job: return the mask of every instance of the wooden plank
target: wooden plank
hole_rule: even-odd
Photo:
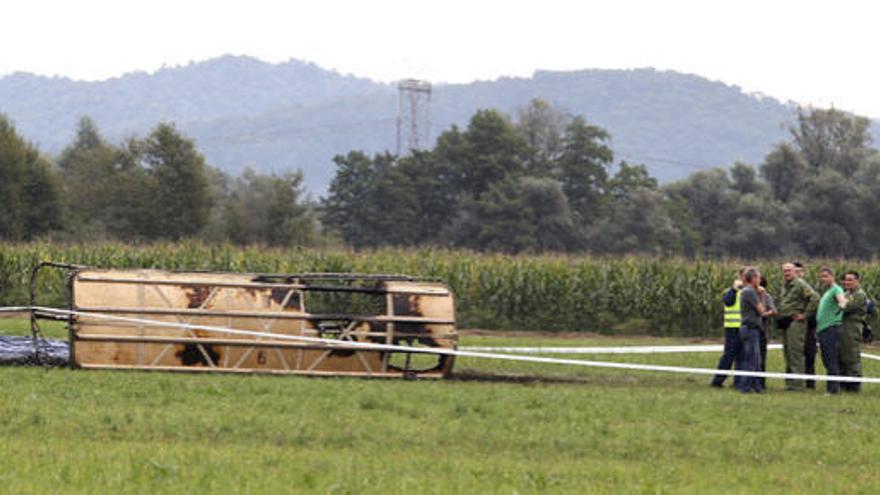
[[[303,343],[296,343],[288,341],[268,340],[234,339],[201,338],[181,337],[159,337],[122,335],[92,334],[78,334],[76,339],[82,341],[137,343],[193,344],[216,345],[225,345],[245,347],[278,347],[298,349],[309,349],[359,351],[386,352],[385,351],[366,349],[345,344],[351,341],[341,341],[337,344]]]
[[[119,278],[113,277],[101,277],[80,275],[76,277],[76,282],[84,282],[106,284],[158,285],[173,286],[193,286],[253,289],[296,289],[305,288],[302,284],[260,283],[246,282],[235,282],[200,280],[183,280],[167,279],[163,280]]]
[[[290,375],[321,376],[336,376],[380,378],[403,378],[406,374],[402,372],[375,372],[371,373],[359,371],[319,371],[268,369],[255,369],[209,368],[170,366],[151,366],[119,365],[89,364],[84,364],[79,367],[86,369],[101,369],[155,371],[194,372],[192,373],[211,372],[246,374],[267,374]],[[439,379],[444,377],[441,373],[437,372],[415,374],[419,378]]]
[[[193,286],[256,289],[291,289],[309,291],[338,292],[372,293],[376,294],[399,293],[414,294],[432,296],[445,296],[449,294],[448,290],[444,288],[414,288],[403,291],[399,290],[395,291],[379,288],[337,285],[316,285],[251,282],[234,282],[199,280],[180,280],[168,279],[162,280],[118,278],[77,275],[76,280],[81,282],[116,284],[155,285],[180,286]]]
[[[352,320],[369,322],[386,323],[400,322],[401,323],[454,324],[456,320],[445,318],[437,318],[410,316],[384,316],[356,315],[339,313],[325,314],[313,314],[297,312],[280,312],[228,311],[197,309],[184,309],[149,307],[114,307],[110,306],[96,307],[77,307],[78,311],[85,312],[115,314],[149,314],[183,316],[198,316],[254,318],[269,318],[303,320]]]

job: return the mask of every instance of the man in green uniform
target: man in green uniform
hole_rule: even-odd
[[[819,299],[818,294],[801,278],[797,276],[796,269],[793,263],[785,263],[782,267],[784,283],[777,306],[779,315],[777,319],[778,328],[783,332],[784,353],[787,373],[803,374],[805,370],[805,358],[804,354],[807,319],[815,314]],[[804,380],[786,380],[786,390],[800,391],[804,389]]]
[[[806,327],[805,344],[804,352],[805,356],[805,367],[804,365],[805,374],[811,375],[815,375],[815,367],[818,345],[815,314],[807,317]],[[806,273],[805,266],[799,261],[792,262],[796,268],[796,276],[804,280],[811,289],[815,286],[806,281],[805,275]],[[815,389],[815,380],[806,380],[806,388],[811,389]],[[821,291],[817,293],[820,298],[822,294]]]
[[[839,358],[842,376],[862,377],[860,353],[863,327],[867,313],[867,296],[860,286],[860,273],[852,271],[845,274],[843,283],[846,294],[846,304],[843,310],[843,331],[839,344]],[[844,391],[858,393],[860,389],[860,383],[847,383],[840,384]]]
[[[842,288],[836,284],[833,270],[824,266],[820,271],[820,282],[825,289],[819,303],[816,315],[817,325],[817,334],[820,346],[822,361],[828,376],[840,376],[840,369],[839,344],[843,330],[843,310],[846,305],[846,297]],[[837,381],[827,381],[827,394],[836,394],[840,392],[841,383]]]

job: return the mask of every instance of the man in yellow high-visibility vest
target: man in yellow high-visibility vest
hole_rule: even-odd
[[[740,291],[744,284],[742,279],[745,269],[741,268],[738,272],[738,276],[733,283],[722,295],[722,300],[724,307],[724,326],[725,336],[723,353],[716,367],[720,370],[728,370],[742,357],[742,345],[739,335],[741,323]],[[714,376],[710,384],[711,386],[721,388],[728,375],[719,374]],[[738,377],[734,377],[734,387],[739,383]]]

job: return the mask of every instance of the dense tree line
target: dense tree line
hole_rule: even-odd
[[[129,139],[118,145],[106,141],[90,118],[81,119],[73,142],[54,161],[22,138],[8,119],[0,115],[0,240],[28,240],[45,236],[61,240],[97,240],[102,239],[141,240],[178,239],[199,237],[207,240],[280,245],[314,242],[317,235],[314,209],[303,193],[301,173],[262,175],[247,169],[240,177],[233,178],[207,165],[192,140],[184,136],[171,124],[159,123],[146,137]]]
[[[811,256],[836,257],[870,257],[875,255],[880,233],[875,199],[880,191],[880,154],[871,145],[868,119],[833,110],[799,110],[795,123],[790,126],[791,142],[777,144],[757,168],[738,163],[728,170],[701,171],[665,188],[670,201],[679,203],[688,220],[677,222],[687,254],[732,255],[748,257],[801,253]]]
[[[495,110],[478,110],[465,128],[452,127],[440,135],[433,149],[396,156],[386,153],[370,156],[356,150],[334,158],[336,173],[326,196],[317,205],[304,195],[301,172],[265,175],[249,170],[233,178],[206,164],[193,142],[168,123],[157,124],[148,135],[113,144],[106,141],[90,118],[81,119],[74,139],[58,157],[47,157],[20,136],[10,121],[0,115],[0,240],[25,240],[42,237],[64,240],[122,239],[141,240],[196,238],[237,243],[283,245],[325,242],[329,234],[356,248],[426,245],[503,252],[549,252],[638,253],[702,257],[796,255],[870,257],[880,240],[880,214],[874,203],[880,192],[880,155],[871,145],[868,119],[833,110],[800,110],[789,128],[791,141],[780,143],[756,166],[745,164],[696,172],[683,180],[661,186],[643,165],[616,160],[608,131],[537,99],[511,117]]]
[[[37,148],[21,139],[13,126],[8,120],[0,116],[0,239],[28,239],[59,227],[61,213],[58,180],[52,169],[52,163],[42,156]]]
[[[505,252],[539,251],[664,252],[673,249],[677,241],[673,224],[663,213],[666,199],[644,166],[615,161],[608,132],[578,116],[573,117],[537,99],[512,118],[493,110],[478,111],[465,129],[451,128],[440,136],[434,149],[397,157],[386,154],[371,158],[357,151],[335,158],[337,173],[323,202],[325,226],[338,231],[347,243],[359,247],[430,244]]]
[[[880,192],[880,154],[870,146],[869,120],[836,110],[800,109],[790,129],[791,141],[777,145],[758,167],[736,162],[732,167],[695,172],[686,179],[660,187],[644,166],[615,160],[609,133],[578,116],[572,116],[537,99],[512,118],[493,110],[478,111],[465,129],[452,128],[441,135],[433,149],[398,157],[386,154],[369,157],[357,151],[336,157],[337,172],[323,205],[325,227],[337,231],[346,242],[356,247],[434,245],[507,252],[584,251],[599,253],[634,253],[753,257],[788,254],[871,257],[880,238],[875,200]]]
[[[654,201],[657,184],[644,167],[620,162],[614,175],[608,173],[614,159],[607,132],[577,116],[573,118],[537,99],[519,113],[516,122],[494,110],[477,111],[464,130],[454,127],[440,135],[434,149],[400,157],[384,154],[371,158],[358,151],[334,158],[338,171],[322,204],[326,226],[337,231],[347,243],[357,247],[430,244],[496,251],[572,251],[603,245],[617,247],[618,239],[606,235],[600,226],[614,215],[627,217],[630,202]]]

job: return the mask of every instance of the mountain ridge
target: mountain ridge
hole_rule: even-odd
[[[229,55],[148,73],[139,71],[100,81],[82,81],[17,72],[0,78],[0,111],[11,117],[23,135],[54,155],[73,139],[76,120],[83,115],[91,115],[107,138],[117,141],[134,134],[143,135],[159,121],[171,121],[194,139],[209,163],[235,174],[248,165],[262,171],[302,168],[309,191],[320,194],[333,176],[332,155],[358,149],[371,153],[395,149],[396,86],[322,68],[316,64],[293,59],[275,64],[247,56]],[[645,163],[661,181],[675,180],[699,169],[729,165],[738,160],[757,164],[773,145],[787,138],[784,124],[793,120],[795,104],[757,93],[745,93],[740,87],[680,72],[641,68],[627,69],[536,70],[530,77],[507,77],[467,83],[439,83],[433,86],[431,137],[435,137],[454,123],[462,127],[477,108],[495,108],[511,114],[534,98],[542,98],[609,130],[615,152],[626,160]]]

